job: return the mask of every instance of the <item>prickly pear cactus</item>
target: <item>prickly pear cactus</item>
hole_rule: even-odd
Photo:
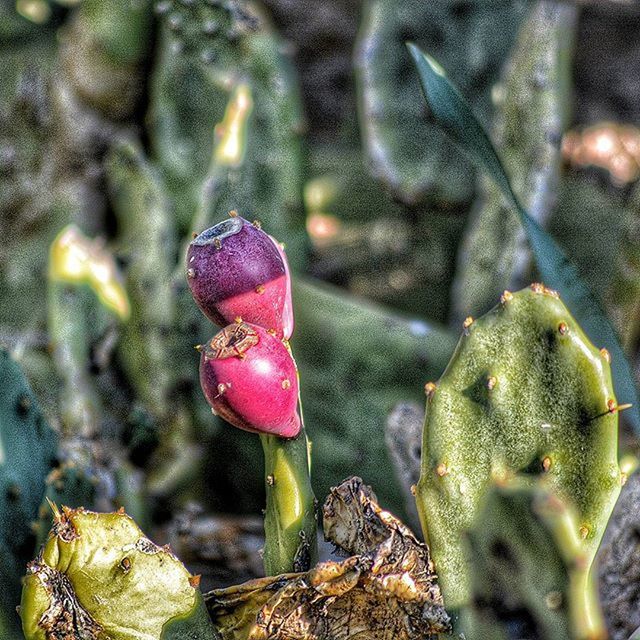
[[[579,526],[572,509],[556,496],[537,487],[526,487],[517,481],[491,487],[467,535],[473,604],[462,612],[460,626],[468,640],[507,640],[511,638],[557,640],[583,640],[606,637],[600,612],[594,582],[589,579],[587,567],[577,532]]]
[[[612,386],[608,353],[593,346],[555,293],[538,284],[516,293],[505,292],[498,306],[477,321],[468,318],[464,324],[464,332],[448,366],[438,383],[427,384],[427,409],[423,437],[421,477],[417,488],[417,502],[423,529],[432,551],[448,607],[459,607],[469,600],[469,577],[460,536],[470,527],[489,484],[521,473],[532,480],[541,480],[549,489],[576,505],[581,554],[591,563],[620,490],[621,475],[617,460],[618,408]]]
[[[14,637],[20,622],[15,614],[15,606],[19,599],[20,580],[25,564],[32,554],[35,542],[30,525],[37,519],[39,507],[45,493],[45,480],[55,464],[57,437],[45,421],[20,368],[4,349],[0,350],[0,451],[0,560],[0,630],[7,634],[1,637]]]
[[[434,127],[425,123],[418,81],[405,46],[406,41],[413,41],[440,61],[445,68],[456,69],[453,78],[483,116],[490,108],[490,89],[511,46],[521,20],[526,14],[528,2],[497,0],[470,2],[460,0],[426,3],[422,0],[409,0],[399,3],[394,0],[370,0],[366,3],[356,55],[356,70],[359,83],[359,112],[364,146],[374,173],[404,204],[415,205],[430,197],[452,202],[470,201],[474,188],[472,167],[461,155],[451,150],[451,146]]]
[[[198,588],[199,578],[191,575],[168,548],[158,546],[146,538],[134,521],[122,511],[115,513],[96,513],[79,509],[73,510],[63,507],[61,513],[54,505],[54,523],[50,537],[37,558],[29,564],[24,582],[20,611],[26,640],[54,640],[58,638],[91,638],[108,637],[114,640],[170,640],[174,639],[215,640],[219,637],[210,620]]]
[[[301,139],[301,115],[299,99],[290,62],[283,53],[283,44],[272,28],[258,3],[241,0],[211,3],[202,1],[186,3],[169,0],[155,3],[162,24],[158,58],[151,85],[150,130],[153,154],[159,163],[175,201],[178,229],[191,232],[191,221],[196,211],[196,231],[202,231],[231,209],[242,210],[269,221],[271,233],[289,245],[293,256],[303,256],[303,226],[299,216],[302,206]]]
[[[544,0],[536,3],[522,26],[512,55],[495,90],[497,111],[494,129],[494,139],[510,176],[512,185],[526,208],[537,221],[544,224],[555,204],[556,191],[560,177],[560,141],[568,115],[568,103],[573,42],[577,19],[577,7]],[[472,213],[458,257],[458,266],[452,297],[455,319],[461,322],[466,316],[486,313],[504,288],[520,288],[530,281],[531,257],[521,224],[502,196],[499,188],[487,179],[483,184],[481,205]]]

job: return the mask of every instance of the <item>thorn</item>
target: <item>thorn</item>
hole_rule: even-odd
[[[201,576],[202,575],[198,574],[192,576],[188,578],[189,583],[192,588],[196,589],[199,587],[201,580]]]
[[[218,396],[223,395],[227,390],[227,386],[223,383],[219,383],[217,386]]]
[[[416,496],[417,492],[417,486],[416,484],[412,484],[410,487],[410,491],[413,496]]]
[[[626,404],[618,405],[616,409],[619,412],[630,409],[633,405],[630,403],[624,403]]]
[[[267,332],[268,333],[276,338],[277,334],[276,330],[272,328],[273,329],[268,329]]]
[[[558,324],[558,330],[561,336],[562,335],[566,335],[568,331],[568,327],[566,323],[562,322]]]
[[[259,295],[263,294],[265,291],[265,286],[261,284],[262,285],[258,285],[255,289],[255,292]]]
[[[199,353],[203,351],[204,347],[203,345],[199,344],[197,345],[195,345],[194,348]]]
[[[548,472],[551,466],[551,461],[550,457],[547,456],[543,458],[542,463],[543,471]]]
[[[193,239],[197,238],[199,234],[198,233],[194,231],[193,233],[192,231],[192,237]]]
[[[234,320],[235,323],[237,324],[241,324],[243,321],[241,316],[236,316]]]
[[[217,250],[221,250],[222,246],[222,242],[221,242],[220,238],[215,238],[213,242],[214,245]]]
[[[262,225],[260,221],[256,219],[252,223],[255,228],[260,229],[262,228]]]
[[[502,294],[500,298],[500,303],[505,304],[513,299],[513,295],[509,290],[505,290]]]
[[[191,279],[195,278],[196,274],[195,269],[191,268],[190,267],[187,271],[187,276],[190,280]]]
[[[449,470],[447,466],[444,462],[437,464],[436,470],[436,474],[440,477],[444,477],[449,474]]]
[[[274,486],[275,482],[275,479],[273,475],[271,474],[270,474],[266,476],[266,482],[268,486]]]
[[[214,408],[212,407],[211,409],[211,413],[215,416],[217,416],[218,415]]]
[[[60,522],[62,518],[61,514],[56,504],[47,496],[46,499],[49,506],[53,514],[53,517],[55,522]]]
[[[586,525],[582,525],[579,530],[579,534],[580,536],[583,540],[587,538],[589,534],[589,529]]]
[[[471,316],[469,316],[464,320],[463,325],[463,329],[466,330],[473,324],[474,320]]]
[[[602,348],[601,350],[600,348],[600,354],[604,360],[608,363],[611,363],[611,357],[609,352],[606,348]]]
[[[238,213],[236,209],[229,211],[229,216],[233,218],[238,217]]]
[[[487,388],[492,391],[497,383],[497,378],[493,376],[489,376],[487,380]]]
[[[437,385],[433,382],[427,382],[424,387],[425,393],[430,400],[433,396],[437,388]]]
[[[117,512],[120,515],[126,515],[126,514],[124,506],[120,506]]]
[[[290,380],[288,379],[284,379],[281,384],[282,388],[283,389],[285,390],[290,388],[291,386]]]

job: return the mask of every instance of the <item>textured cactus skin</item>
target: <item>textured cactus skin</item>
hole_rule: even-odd
[[[423,438],[421,475],[417,490],[417,502],[423,529],[431,547],[448,606],[459,607],[469,599],[469,581],[459,536],[470,525],[491,479],[507,478],[519,472],[532,479],[540,477],[560,498],[570,500],[576,506],[582,540],[580,547],[589,564],[593,559],[622,483],[617,460],[617,409],[607,354],[595,349],[555,293],[537,285],[514,294],[504,293],[500,304],[476,322],[465,322],[465,329],[449,365],[437,385],[427,387],[428,399]]]
[[[167,366],[173,358],[172,349],[175,338],[171,335],[175,316],[176,300],[171,284],[174,269],[172,259],[177,251],[176,234],[167,196],[157,170],[144,156],[140,145],[135,141],[123,141],[113,147],[106,161],[106,173],[112,205],[118,221],[118,254],[126,265],[126,286],[131,302],[131,319],[124,325],[118,347],[119,358],[128,377],[135,385],[138,397],[159,418],[165,417],[168,410],[169,395],[176,382],[175,368]]]
[[[198,233],[232,209],[252,212],[269,221],[270,232],[288,245],[296,259],[303,260],[302,189],[300,128],[301,124],[300,105],[291,65],[282,52],[282,44],[256,3],[234,0],[228,3],[208,3],[200,0],[187,6],[179,2],[161,2],[156,5],[162,21],[159,52],[152,84],[150,112],[150,136],[154,155],[161,167],[171,193],[175,196],[176,218],[180,231],[190,231],[194,211],[200,210]],[[214,125],[222,121],[229,96],[240,84],[249,86],[253,108],[246,124],[246,153],[235,161],[220,162],[213,152],[215,145]]]
[[[0,459],[0,581],[0,630],[6,633],[3,637],[12,638],[16,636],[19,621],[15,613],[15,606],[19,599],[20,579],[25,563],[33,553],[34,541],[31,525],[37,518],[39,506],[45,491],[45,480],[55,463],[57,436],[45,421],[34,396],[19,366],[4,349],[0,349]]]
[[[21,614],[26,640],[47,640],[59,637],[74,637],[99,638],[102,634],[114,640],[133,640],[144,637],[160,640],[215,640],[219,637],[210,621],[196,582],[169,549],[159,547],[147,539],[132,519],[122,511],[115,513],[95,513],[81,509],[71,510],[63,507],[61,514],[54,506],[55,519],[51,534],[40,554],[29,566],[24,583],[21,605]],[[135,608],[136,616],[130,615]]]
[[[542,0],[535,3],[520,31],[511,58],[503,72],[497,93],[499,97],[494,125],[494,139],[510,176],[512,185],[525,207],[538,222],[545,223],[555,202],[557,188],[560,177],[560,139],[567,123],[572,52],[577,18],[577,7]],[[481,203],[472,214],[458,257],[458,267],[452,295],[454,320],[461,322],[468,315],[476,316],[487,312],[504,289],[520,289],[529,281],[531,257],[521,225],[493,182],[485,179]]]
[[[496,0],[469,3],[455,0],[427,4],[420,0],[408,0],[399,4],[393,0],[368,0],[356,52],[356,66],[359,85],[359,113],[364,142],[374,175],[383,181],[399,200],[413,206],[429,196],[455,202],[470,200],[473,192],[473,172],[468,162],[457,153],[452,152],[444,138],[429,125],[424,124],[418,84],[405,47],[405,41],[413,41],[440,60],[444,67],[458,70],[455,80],[480,113],[486,114],[489,106],[489,88],[494,80],[517,32],[519,22],[526,13],[527,3]]]
[[[539,487],[526,487],[518,480],[502,485],[496,485],[490,488],[467,535],[473,604],[461,613],[460,628],[468,640],[506,640],[513,638],[556,640],[593,640],[607,637],[604,630],[594,583],[590,580],[576,531],[579,526],[572,509],[552,494]]]

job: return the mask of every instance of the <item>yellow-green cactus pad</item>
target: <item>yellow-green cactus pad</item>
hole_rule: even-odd
[[[468,568],[464,557],[462,536],[471,525],[489,484],[521,473],[533,482],[540,480],[553,492],[576,506],[581,550],[590,565],[621,487],[621,475],[617,460],[618,412],[611,377],[608,352],[594,348],[556,293],[539,284],[514,294],[505,291],[499,305],[476,322],[469,318],[464,322],[464,332],[447,368],[437,384],[427,384],[427,409],[423,437],[421,477],[416,492],[422,525],[434,559],[447,607],[460,608],[469,598]]]
[[[63,508],[62,513],[55,510],[55,520],[49,539],[37,559],[30,563],[24,585],[20,612],[26,640],[171,640],[212,640],[218,637],[206,613],[198,587],[198,579],[192,576],[168,548],[158,546],[146,538],[134,521],[124,513],[96,513],[82,509],[72,510]]]

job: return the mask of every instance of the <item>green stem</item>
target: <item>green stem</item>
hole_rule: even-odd
[[[316,501],[310,482],[309,443],[303,426],[299,435],[292,439],[284,439],[271,435],[260,435],[265,457],[265,482],[267,501],[265,516],[265,527],[264,566],[267,575],[278,575],[282,573],[307,570],[317,559],[317,527],[315,511]]]

